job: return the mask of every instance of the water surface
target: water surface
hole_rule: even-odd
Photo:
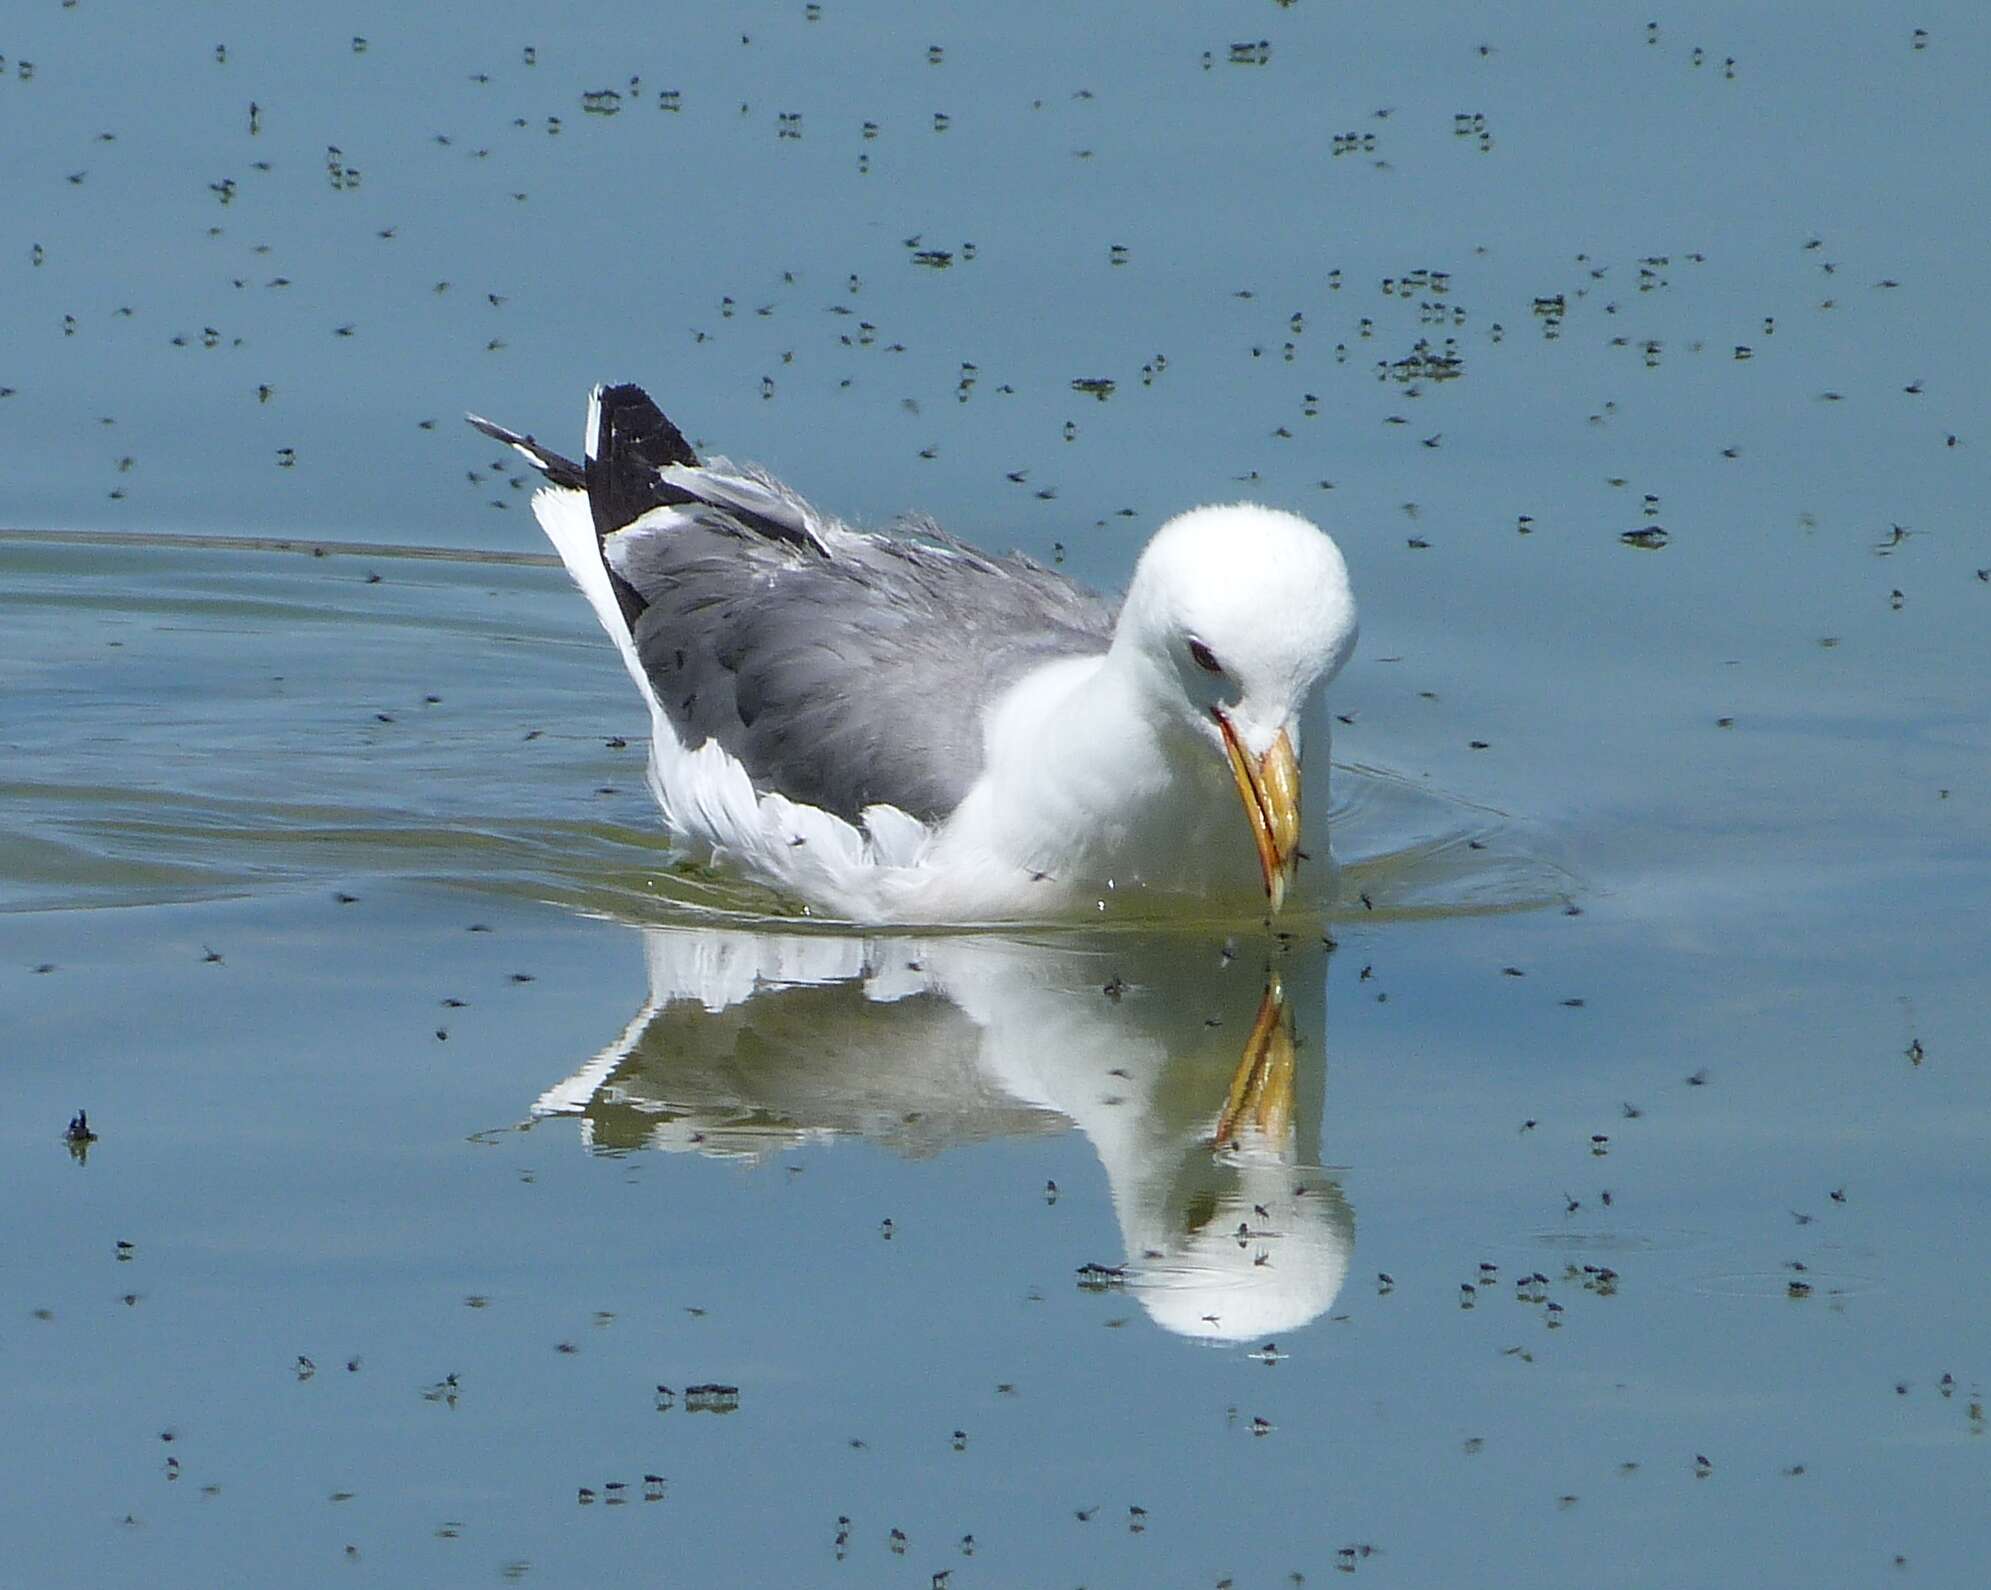
[[[663,1570],[691,1582],[1276,1585],[1346,1570],[1411,1585],[1605,1574],[1623,1584],[1969,1582],[1986,1549],[1985,993],[1991,589],[1977,378],[1991,345],[1960,220],[1988,206],[1974,110],[1991,52],[1970,6],[1593,9],[1240,6],[1172,14],[775,5],[674,21],[615,4],[553,27],[532,7],[353,7],[296,19],[220,4],[187,19],[87,0],[5,23],[0,122],[16,182],[0,231],[0,758],[0,1028],[9,1065],[0,1517],[20,1583],[409,1582],[588,1582]],[[754,919],[764,902],[669,855],[642,788],[640,704],[530,522],[522,479],[455,418],[467,406],[574,447],[590,382],[642,379],[703,446],[761,460],[862,523],[913,508],[1113,587],[1155,523],[1186,503],[1245,494],[1315,515],[1341,539],[1363,604],[1364,645],[1335,690],[1333,816],[1346,887],[1328,920],[1145,933],[847,937]]]

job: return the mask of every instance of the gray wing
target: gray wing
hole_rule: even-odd
[[[1031,669],[1057,658],[1102,654],[1110,643],[1115,608],[1066,578],[1022,557],[994,558],[929,530],[917,537],[861,535],[835,528],[821,545],[771,538],[723,508],[685,505],[605,538],[605,557],[644,604],[632,627],[640,659],[666,714],[687,746],[713,739],[740,761],[755,784],[856,821],[866,805],[885,801],[929,822],[953,810],[982,771],[984,710]]]
[[[772,477],[714,459],[705,464],[640,386],[599,386],[591,396],[587,450],[580,464],[476,415],[471,425],[520,452],[557,487],[587,492],[604,566],[648,678],[679,739],[694,749],[712,739],[741,762],[754,785],[857,821],[864,806],[883,801],[928,822],[951,813],[981,773],[983,711],[1032,668],[1061,657],[1102,654],[1110,644],[1116,607],[1026,557],[990,557],[925,523],[909,523],[901,535],[860,535],[829,519]]]

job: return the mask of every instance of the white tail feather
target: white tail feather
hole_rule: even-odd
[[[604,389],[598,382],[591,390],[589,399],[584,442],[584,457],[591,463],[598,458],[601,411],[601,401]]]
[[[531,504],[539,523],[560,556],[569,573],[593,607],[599,622],[615,643],[630,674],[648,702],[660,733],[674,737],[637,655],[634,640],[611,585],[595,533],[591,509],[585,491],[547,486],[535,493]]]
[[[932,833],[926,824],[896,806],[879,803],[865,807],[862,813],[872,859],[876,865],[891,867],[910,867],[918,865],[924,856]]]

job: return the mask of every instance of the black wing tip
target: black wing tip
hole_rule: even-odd
[[[466,411],[463,417],[470,426],[486,436],[508,445],[517,446],[528,439],[473,412]]]
[[[672,465],[698,467],[699,459],[677,426],[665,415],[643,387],[634,383],[617,383],[600,386],[595,396],[597,427],[588,461],[621,459],[656,468]]]
[[[697,455],[677,428],[639,385],[627,383],[597,387],[591,402],[584,475],[598,537],[607,537],[653,508],[696,501],[694,494],[661,478],[660,471],[672,466],[699,467]]]
[[[586,479],[582,466],[542,446],[529,434],[516,433],[476,414],[465,412],[465,421],[482,434],[511,447],[525,457],[554,485],[572,489],[585,489]]]

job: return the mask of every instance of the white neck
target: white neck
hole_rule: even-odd
[[[1140,660],[1131,648],[1117,646],[1105,656],[1050,663],[1022,680],[991,710],[986,727],[985,774],[942,829],[931,860],[947,869],[971,866],[989,887],[1006,873],[1020,901],[1042,906],[1053,893],[1073,908],[1137,904],[1147,879],[1166,876],[1178,892],[1262,901],[1263,882],[1232,774],[1209,743],[1166,715],[1144,684]]]

